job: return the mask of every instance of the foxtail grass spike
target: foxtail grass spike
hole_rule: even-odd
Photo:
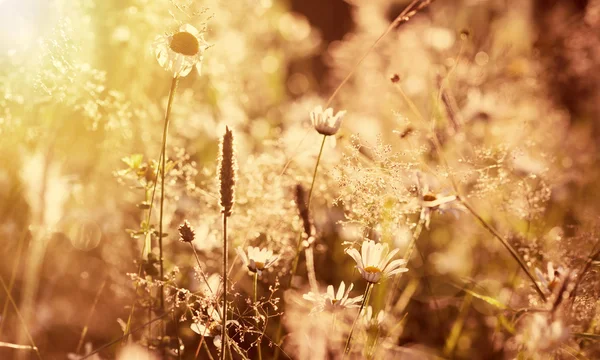
[[[226,126],[226,131],[221,141],[220,148],[219,169],[221,204],[223,214],[227,217],[231,215],[234,202],[234,191],[236,179],[236,164],[234,156],[233,139],[233,132]]]

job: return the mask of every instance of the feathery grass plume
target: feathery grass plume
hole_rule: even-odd
[[[179,231],[180,236],[179,241],[187,243],[190,243],[194,241],[195,237],[195,233],[193,228],[186,219],[183,224],[180,225],[178,229]]]
[[[220,145],[219,171],[221,203],[222,212],[226,218],[231,215],[234,202],[234,190],[235,186],[237,165],[234,157],[233,138],[233,132],[226,126],[226,131],[222,138]]]
[[[309,216],[309,210],[306,204],[306,192],[304,188],[301,184],[297,184],[295,188],[295,199],[298,209],[301,220],[302,219],[304,231],[309,239],[312,233],[310,219]]]

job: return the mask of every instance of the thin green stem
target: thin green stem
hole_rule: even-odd
[[[304,230],[302,229],[299,234],[297,241],[296,254],[293,261],[292,268],[288,281],[287,285],[285,289],[291,289],[292,281],[296,273],[299,261],[300,253],[302,242],[302,237]],[[321,144],[314,170],[310,189],[307,201],[307,208],[310,209],[313,191],[319,166],[325,143],[327,137],[328,136],[324,135]],[[282,333],[282,321],[279,321],[278,328],[276,334],[275,340],[276,344],[280,345],[280,340]],[[274,354],[274,359],[277,360],[280,352],[279,347],[277,347]],[[314,272],[314,268],[311,270],[307,270]],[[314,260],[312,265],[314,266]],[[309,256],[308,252],[306,255]]]
[[[317,159],[313,173],[313,177],[310,188],[307,203],[307,208],[310,209],[313,191],[316,178],[318,169],[323,151],[326,139],[327,139],[327,135],[324,135],[321,144]]]
[[[8,300],[14,308],[17,316],[21,322],[23,326],[25,333],[28,338],[30,343],[38,358],[41,360],[42,358],[30,332],[29,331],[25,322],[11,294],[2,277],[0,277],[0,282],[3,288],[7,295]]]
[[[368,283],[366,290],[365,288],[365,293],[363,297],[363,300],[360,307],[358,312],[355,318],[345,345],[344,354],[344,359],[346,356],[350,351],[352,338],[355,327],[358,320],[361,315],[362,311],[364,308],[368,303],[371,292],[373,285],[372,283]]]
[[[159,259],[160,279],[161,283],[160,290],[160,306],[162,311],[164,312],[164,289],[162,282],[164,279],[163,250],[163,217],[165,193],[165,178],[166,156],[166,150],[168,129],[171,110],[174,97],[178,83],[179,77],[174,77],[172,81],[165,117],[163,133],[162,145],[161,170],[161,192],[159,212],[159,232],[158,236],[159,252]]]
[[[194,255],[199,268],[200,273],[205,283],[211,294],[211,295],[215,296],[213,295],[215,294],[211,288],[207,278],[202,268],[201,262],[199,258],[196,250],[192,243],[189,243],[191,248],[192,248],[193,252]]]
[[[517,251],[509,244],[507,240],[502,237],[499,232],[484,220],[474,209],[466,200],[459,196],[458,198],[465,207],[480,223],[484,228],[500,241],[505,248],[509,251],[512,256],[518,263],[525,273],[529,278],[533,284],[535,289],[541,298],[546,302],[546,297],[545,295],[539,286],[534,276],[532,275],[524,261],[521,258]]]
[[[256,315],[257,329],[258,331],[258,327],[260,324],[260,314],[258,308],[257,296],[258,288],[258,273],[257,271],[254,275],[254,306],[256,306]],[[262,360],[261,337],[259,337],[258,342],[258,356],[259,360]]]
[[[227,331],[226,326],[228,314],[227,313],[227,298],[228,276],[227,262],[228,258],[227,235],[227,215],[223,214],[223,275],[223,305],[222,328],[221,351],[221,359],[224,360],[227,347],[226,348],[227,340]]]
[[[332,333],[335,333],[336,326],[337,320],[337,314],[334,312],[332,315]]]
[[[84,327],[80,336],[80,338],[75,354],[79,354],[83,345],[85,337],[87,333],[89,324],[95,310],[101,294],[106,284],[106,278],[102,283],[95,297],[91,308],[89,313],[88,314]]]
[[[178,81],[178,77],[172,79],[172,82],[164,121],[163,138],[163,142],[159,156],[158,163],[161,163],[165,153],[166,147],[166,137],[172,104]],[[150,199],[150,207],[149,207],[146,219],[146,231],[149,231],[150,227],[150,223],[154,201],[158,182],[157,183],[159,169],[160,165],[156,170],[152,192]],[[124,333],[128,333],[130,329],[134,311],[135,309],[135,300],[134,298],[130,311]],[[142,249],[140,258],[143,260],[144,255],[146,251],[151,252],[151,246],[147,250],[145,241]],[[141,260],[138,269],[138,277],[142,274],[143,264]],[[137,296],[138,285],[135,286],[135,293]],[[160,264],[162,269],[162,254],[160,254],[161,260]],[[146,190],[146,201],[148,196]],[[162,243],[162,239],[158,240]],[[162,286],[161,289],[161,295],[162,293]],[[162,252],[162,245],[161,247],[160,246]]]
[[[419,238],[423,228],[424,224],[424,219],[420,218],[414,231],[410,242],[406,250],[403,258],[408,262],[409,262],[413,252],[415,248],[417,239]],[[399,286],[402,273],[394,279],[393,290],[394,290],[392,294],[395,294],[396,290]],[[395,295],[389,297],[386,306],[386,311],[389,311],[395,299]]]

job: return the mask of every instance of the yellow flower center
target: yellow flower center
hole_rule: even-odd
[[[378,268],[373,266],[369,266],[364,268],[364,271],[368,273],[381,273],[381,270]]]
[[[255,267],[259,270],[263,270],[265,268],[265,264],[262,262],[255,262]]]
[[[331,299],[332,304],[334,305],[340,300],[337,299]]]
[[[173,35],[170,44],[170,48],[175,52],[188,56],[193,56],[197,55],[200,49],[200,45],[198,40],[195,36],[188,32],[178,32]]]

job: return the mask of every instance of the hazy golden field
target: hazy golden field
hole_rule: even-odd
[[[0,359],[600,359],[600,245],[598,220],[600,213],[600,1],[512,0],[104,0],[0,0]]]

